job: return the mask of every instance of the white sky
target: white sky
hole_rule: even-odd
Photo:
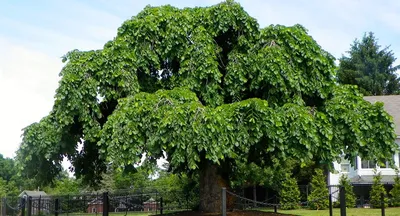
[[[20,136],[23,128],[47,115],[52,107],[54,94],[59,80],[58,74],[63,66],[60,57],[70,50],[75,49],[85,50],[102,48],[103,44],[114,37],[117,29],[121,23],[143,9],[146,4],[157,5],[169,4],[180,7],[187,6],[201,6],[213,4],[220,1],[208,0],[203,1],[197,0],[168,0],[135,1],[123,0],[110,1],[102,0],[73,0],[69,1],[53,0],[40,0],[36,1],[20,0],[10,1],[0,0],[0,153],[7,157],[14,157],[20,142]],[[380,40],[381,45],[390,45],[395,54],[400,57],[400,1],[346,0],[331,0],[323,1],[315,0],[283,1],[269,0],[245,0],[239,1],[252,17],[257,18],[262,27],[271,24],[293,25],[297,23],[302,24],[324,49],[331,53],[336,57],[341,57],[355,38],[361,38],[365,31],[373,31]]]

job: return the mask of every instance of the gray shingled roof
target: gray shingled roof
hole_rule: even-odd
[[[365,175],[361,176],[356,176],[350,179],[350,182],[353,184],[365,184],[370,185],[368,184],[373,184],[373,175]],[[394,184],[394,175],[382,175],[381,178],[382,176],[381,182],[384,184]]]
[[[364,97],[365,100],[374,103],[378,101],[384,103],[384,107],[387,112],[393,117],[393,120],[396,126],[395,127],[395,131],[398,136],[400,136],[400,95],[388,95],[386,96],[368,96]]]
[[[39,196],[43,197],[48,196],[44,191],[28,191],[26,190],[22,192],[21,193],[19,196],[19,197],[23,197],[24,195],[34,197],[41,197]]]

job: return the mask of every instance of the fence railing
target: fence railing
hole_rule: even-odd
[[[168,211],[174,211],[191,210],[201,202],[196,191],[168,190],[142,190],[140,191],[130,191],[118,192],[90,193],[59,196],[49,196],[27,197],[23,198],[13,197],[4,198],[0,200],[0,208],[1,216],[12,215],[28,216],[41,215],[53,215],[57,216],[62,215],[100,215],[107,216],[112,212],[127,215],[132,212],[148,212],[154,214],[162,214]],[[222,195],[217,199],[222,199],[222,212],[226,211],[227,199],[234,197],[234,209],[270,208],[277,212],[286,203],[280,203],[280,198],[276,195],[263,201],[259,201],[248,198],[234,191],[222,189]],[[329,194],[310,200],[301,200],[297,203],[288,203],[291,205],[296,205],[306,207],[313,203],[324,199],[329,201],[329,211],[331,216],[334,201],[339,201],[341,216],[346,216],[346,209],[345,188],[336,185],[328,186]],[[382,205],[380,206],[382,214],[385,215],[385,206],[395,201],[382,195],[381,200]],[[366,202],[366,200],[359,200],[356,202]]]
[[[329,190],[329,194],[316,198],[312,200],[303,201],[292,203],[279,203],[279,197],[275,197],[271,198],[271,202],[262,202],[247,198],[226,189],[227,188],[222,188],[222,204],[221,208],[223,216],[227,216],[227,209],[228,197],[230,196],[235,198],[237,203],[248,203],[245,208],[273,208],[274,212],[278,214],[278,209],[285,205],[294,206],[308,206],[312,204],[323,200],[327,200],[329,204],[329,215],[333,216],[333,199],[340,201],[340,216],[346,216],[347,212],[346,201],[346,191],[344,187],[333,185],[335,186],[328,186]],[[380,200],[380,205],[375,207],[375,208],[379,207],[381,210],[381,215],[385,216],[385,211],[386,205],[393,201],[389,199],[388,200],[382,192]]]
[[[91,193],[70,195],[58,196],[45,196],[18,198],[14,198],[10,197],[1,199],[1,216],[16,215],[26,216],[43,215],[75,215],[102,215],[107,216],[110,212],[117,213],[124,213],[124,215],[134,212],[148,212],[154,214],[162,214],[166,211],[179,211],[192,209],[198,203],[196,198],[188,192],[177,190],[164,190],[160,191],[154,190],[149,190],[145,191],[127,191],[115,193],[103,192],[105,193]]]

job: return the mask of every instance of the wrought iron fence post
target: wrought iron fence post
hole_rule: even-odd
[[[124,215],[128,215],[128,193],[125,198],[125,210],[126,214]],[[157,215],[157,212],[156,213]]]
[[[55,216],[58,216],[59,212],[58,213],[59,209],[59,200],[57,197],[55,200]]]
[[[385,216],[385,206],[384,193],[381,193],[381,215],[384,216]]]
[[[40,215],[41,209],[41,195],[39,196],[38,205],[38,215]]]
[[[226,189],[224,186],[222,189],[222,216],[226,216],[226,207],[227,203],[226,194]]]
[[[277,213],[277,209],[278,205],[277,207],[278,203],[277,197],[275,194],[275,202],[274,209],[274,213]]]
[[[20,199],[21,211],[21,216],[25,216],[25,199],[23,198]]]
[[[345,194],[346,192],[344,187],[342,185],[340,188],[340,215],[342,216],[346,216],[346,203]]]
[[[104,192],[103,195],[103,211],[102,215],[104,216],[108,216],[109,215],[109,211],[108,206],[109,208],[108,202],[109,204],[108,199],[108,192]]]
[[[332,216],[333,216],[333,212],[332,199],[332,195],[330,192],[329,197],[329,215]]]
[[[163,197],[160,197],[160,214],[163,215]]]
[[[27,216],[32,216],[32,197],[30,196],[28,197],[27,210]]]
[[[155,200],[156,209],[155,207],[156,211],[156,215],[157,215],[159,206],[158,203],[157,199],[158,200],[157,194],[158,196],[158,192],[156,192],[155,195],[156,199]]]

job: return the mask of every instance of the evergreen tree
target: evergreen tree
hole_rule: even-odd
[[[296,179],[290,176],[290,174],[286,174],[286,178],[285,179],[282,183],[281,188],[279,193],[280,197],[280,202],[282,210],[283,209],[296,209],[299,207],[300,197],[300,192]]]
[[[382,183],[381,182],[382,177],[380,172],[374,175],[372,188],[370,194],[370,203],[371,203],[373,208],[380,208],[381,206],[381,194],[383,193],[385,198],[384,199],[385,207],[387,207],[388,200],[386,194],[387,196],[387,193]]]
[[[399,173],[400,172],[396,171],[396,177],[394,179],[395,182],[391,191],[390,190],[391,200],[391,205],[397,207],[399,207],[400,205],[400,180]]]
[[[356,198],[353,190],[353,186],[350,184],[350,180],[348,179],[347,175],[341,175],[339,182],[340,186],[345,188],[345,193],[346,207],[351,208],[353,208],[354,207],[356,202]],[[340,204],[340,199],[339,202]]]
[[[340,60],[340,65],[337,75],[339,83],[357,85],[364,95],[379,95],[400,94],[400,78],[396,75],[396,71],[400,68],[399,64],[398,66],[393,65],[396,60],[392,51],[387,47],[381,49],[377,42],[378,41],[372,32],[364,35],[361,41],[356,39],[348,52],[349,56],[343,56]]]
[[[328,199],[329,193],[325,180],[325,175],[324,175],[322,170],[320,169],[315,169],[315,174],[312,179],[311,184],[311,193],[308,197],[309,206],[311,209],[322,210],[320,209],[325,209],[327,208],[329,204],[329,200]]]

